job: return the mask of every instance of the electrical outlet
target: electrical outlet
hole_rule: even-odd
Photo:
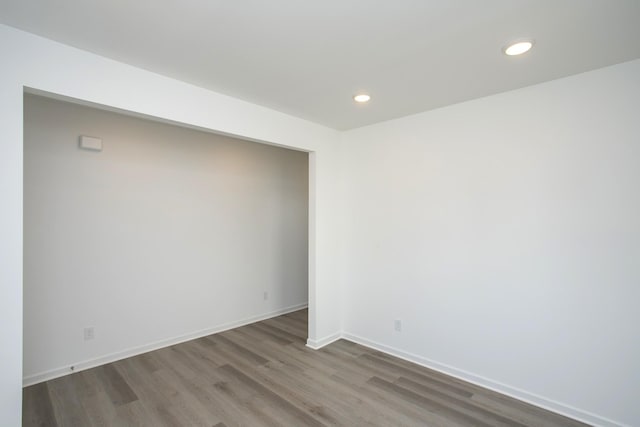
[[[402,324],[401,320],[397,319],[394,322],[394,327],[395,331],[400,332],[402,331]]]
[[[95,339],[94,338],[94,327],[87,327],[85,328],[84,329],[84,340],[86,341]]]
[[[263,296],[263,298],[265,301],[269,299],[268,298],[269,296],[267,291],[264,291]]]

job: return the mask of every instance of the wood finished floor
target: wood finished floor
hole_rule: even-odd
[[[293,313],[130,358],[25,388],[23,407],[23,426],[322,426],[327,425],[356,426],[580,426],[584,424],[347,341],[341,340],[317,351],[305,347],[307,332],[307,310]]]

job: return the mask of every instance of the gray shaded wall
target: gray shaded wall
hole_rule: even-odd
[[[82,368],[278,312],[307,303],[308,157],[306,153],[234,139],[34,96],[25,95],[24,252],[24,376],[27,383],[66,373],[71,365]],[[79,134],[103,138],[103,152],[84,151],[78,148]],[[84,327],[95,327],[95,339],[85,342],[83,334]]]

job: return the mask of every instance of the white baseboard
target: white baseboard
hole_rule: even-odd
[[[59,377],[88,369],[166,347],[206,336],[285,314],[307,308],[308,304],[303,303],[263,314],[228,323],[167,339],[127,349],[91,359],[78,362],[72,364],[73,368],[66,366],[31,375],[23,377],[23,387],[54,379]]]
[[[346,332],[338,332],[317,340],[308,339],[306,345],[312,349],[317,350],[340,339],[344,339],[385,353],[494,391],[568,417],[599,427],[630,427],[624,424],[609,419],[508,385],[417,355]],[[305,303],[237,321],[227,323],[214,327],[129,349],[73,364],[73,371],[68,367],[63,367],[32,375],[23,378],[23,386],[28,386],[59,377],[155,350],[228,330],[302,309],[308,307]]]
[[[601,427],[629,427],[629,426],[583,410],[510,386],[472,373],[389,346],[346,332],[342,332],[340,338],[374,349],[445,374],[514,398],[588,424]]]
[[[317,340],[308,339],[306,345],[306,346],[311,348],[317,350],[325,346],[342,338],[342,332],[338,332],[336,333]]]

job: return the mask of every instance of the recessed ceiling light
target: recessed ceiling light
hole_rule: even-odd
[[[368,94],[358,94],[353,97],[354,101],[360,103],[364,103],[368,102],[371,98]]]
[[[520,41],[510,44],[503,48],[503,51],[506,55],[511,56],[519,55],[523,54],[527,52],[532,48],[534,44],[532,40],[526,40],[524,41]]]

